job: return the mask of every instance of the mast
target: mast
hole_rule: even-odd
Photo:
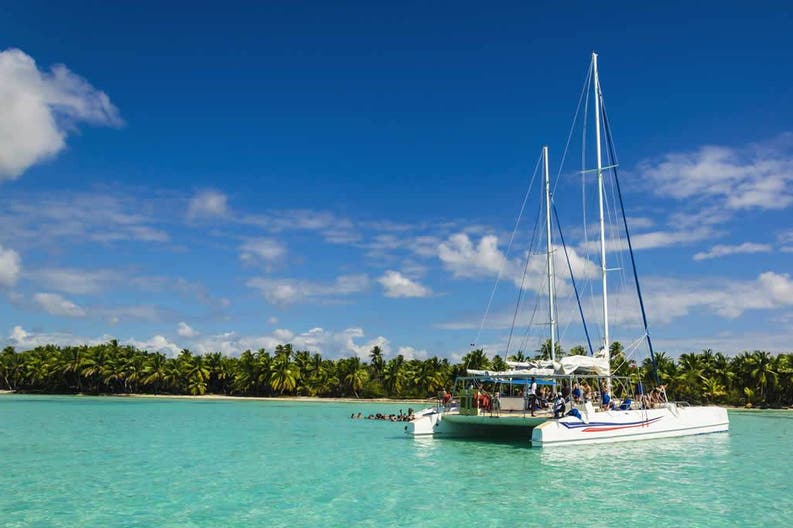
[[[602,166],[601,145],[601,126],[600,119],[601,95],[597,62],[597,55],[594,51],[592,55],[593,67],[593,74],[594,104],[595,127],[597,170],[600,236],[601,269],[602,279],[603,325],[604,329],[603,342],[603,346],[606,358],[610,361],[610,343],[608,319],[607,274],[605,233],[604,204],[603,170]]]
[[[552,361],[555,361],[555,329],[556,323],[555,318],[554,299],[555,295],[554,280],[553,251],[551,221],[551,201],[548,153],[548,147],[543,145],[543,158],[545,189],[546,211],[547,249],[548,284],[549,302],[550,345],[550,356]]]

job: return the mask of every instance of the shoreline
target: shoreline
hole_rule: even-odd
[[[371,403],[394,404],[421,404],[430,405],[435,403],[436,399],[400,399],[378,398],[335,398],[325,397],[291,396],[266,397],[262,396],[236,396],[217,394],[191,395],[151,394],[87,394],[83,393],[69,394],[34,393],[0,390],[0,395],[11,395],[54,396],[68,396],[94,398],[116,397],[121,398],[162,399],[209,401],[280,401],[314,403]]]
[[[296,396],[236,396],[217,394],[191,395],[151,394],[86,394],[82,393],[70,394],[31,393],[6,390],[0,390],[0,396],[5,395],[60,396],[67,396],[97,398],[115,397],[121,398],[162,399],[206,401],[268,401],[275,402],[279,401],[311,403],[352,403],[375,404],[409,404],[432,405],[436,403],[437,399],[401,399],[379,398],[343,398]],[[793,411],[793,407],[767,408],[721,405],[717,406],[732,411],[743,411],[747,412],[762,411]]]

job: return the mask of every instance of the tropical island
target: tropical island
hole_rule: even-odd
[[[9,346],[0,352],[0,390],[30,393],[116,395],[129,394],[262,397],[376,398],[415,399],[435,397],[440,390],[451,386],[456,376],[465,374],[465,368],[507,370],[506,360],[498,355],[491,358],[481,349],[471,350],[456,365],[445,358],[407,359],[401,355],[386,360],[380,347],[376,346],[370,350],[368,363],[356,356],[332,360],[306,350],[296,350],[289,344],[276,346],[272,353],[263,349],[255,351],[246,350],[238,358],[216,353],[197,355],[184,348],[175,358],[112,341],[98,345],[66,346],[47,345],[20,352]],[[745,352],[731,357],[707,349],[697,353],[683,353],[675,360],[663,352],[655,354],[659,377],[671,399],[733,406],[781,408],[793,405],[793,353],[773,355],[764,351]],[[615,341],[611,346],[611,363],[613,374],[640,379],[649,386],[653,382],[652,363],[649,358],[638,364],[625,358],[622,345]],[[550,345],[547,341],[531,356],[519,351],[506,359],[513,361],[550,358]],[[584,355],[585,348],[575,345],[566,354]],[[556,344],[556,357],[566,353]]]

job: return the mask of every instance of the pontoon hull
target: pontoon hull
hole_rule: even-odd
[[[499,416],[486,414],[480,415],[466,415],[453,411],[451,412],[429,413],[419,417],[406,425],[405,432],[410,436],[433,436],[453,438],[476,438],[494,440],[509,439],[507,440],[521,439],[530,440],[533,428],[547,421],[548,417],[513,416],[503,415]]]
[[[586,413],[582,414],[582,419],[570,416],[557,420],[551,420],[533,429],[531,441],[533,447],[543,447],[606,443],[685,436],[727,431],[729,427],[729,418],[725,409],[718,407],[692,407],[669,404],[662,408],[643,410],[613,411]]]

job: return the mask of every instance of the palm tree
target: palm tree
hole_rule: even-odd
[[[143,368],[143,375],[142,382],[147,385],[153,385],[154,393],[156,396],[160,391],[161,386],[166,380],[168,372],[167,369],[167,357],[160,352],[147,355],[147,361]]]
[[[495,371],[504,371],[508,369],[508,366],[504,360],[499,356],[501,355],[496,355],[493,359],[491,363],[491,368]]]
[[[714,378],[709,378],[702,376],[702,394],[706,401],[715,402],[727,394],[725,387],[721,384],[719,380]]]
[[[358,392],[362,389],[368,378],[368,371],[357,356],[353,356],[347,359],[343,359],[339,360],[337,368],[340,373],[340,378],[345,388],[353,393],[357,399],[359,397]]]
[[[398,397],[401,393],[403,388],[403,384],[405,380],[404,363],[404,356],[399,355],[387,362],[383,371],[383,381],[385,389],[391,397]]]
[[[270,386],[276,391],[283,395],[285,391],[290,393],[296,389],[299,377],[299,369],[294,364],[290,362],[288,354],[278,354],[274,359],[270,376]]]
[[[524,362],[528,359],[521,350],[518,350],[517,352],[507,357],[508,361],[520,362]]]
[[[773,363],[773,359],[768,352],[755,350],[751,356],[751,367],[750,374],[756,386],[759,386],[760,392],[760,396],[765,402],[767,386],[773,387],[778,379],[778,373],[772,369]]]
[[[462,357],[462,362],[466,369],[481,370],[489,369],[490,361],[484,352],[482,348],[473,350]]]
[[[371,377],[376,380],[379,380],[381,377],[385,363],[383,356],[381,347],[376,345],[371,350],[369,356],[371,361],[370,364]]]

